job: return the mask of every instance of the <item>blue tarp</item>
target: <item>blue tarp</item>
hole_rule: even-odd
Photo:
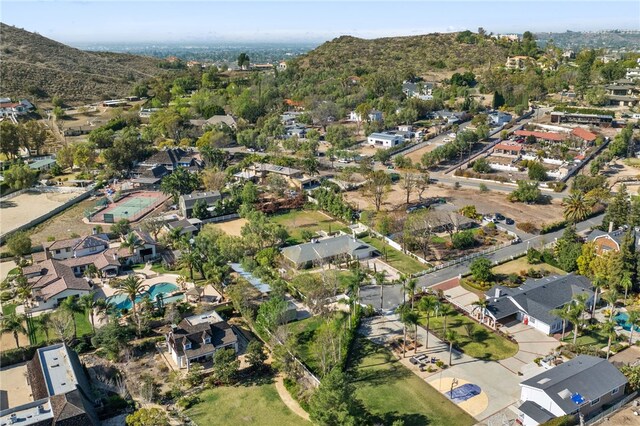
[[[577,393],[571,396],[571,400],[575,403],[577,404],[581,404],[585,402],[585,400],[583,396]]]

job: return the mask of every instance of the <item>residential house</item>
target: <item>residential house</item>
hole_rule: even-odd
[[[473,228],[478,225],[477,221],[469,218],[458,213],[458,209],[452,204],[446,203],[442,203],[432,206],[432,213],[430,216],[429,226],[432,232],[436,233],[449,232],[458,232],[464,230]]]
[[[640,79],[640,67],[636,67],[638,68],[627,68],[626,71],[625,77],[626,79],[635,80]]]
[[[640,89],[633,84],[621,84],[615,83],[610,85],[606,85],[605,88],[609,102],[609,105],[620,106],[636,106],[640,100],[639,93],[640,95]]]
[[[150,118],[152,114],[160,110],[160,108],[141,108],[139,112],[139,117],[142,118]]]
[[[197,223],[193,223],[194,218],[190,219],[182,219],[165,222],[164,228],[169,232],[179,228],[179,236],[188,235],[196,236],[200,229]]]
[[[566,50],[564,51],[563,52],[562,57],[568,59],[575,59],[576,53],[575,55],[575,51],[571,50]]]
[[[513,133],[517,136],[527,137],[528,136],[534,136],[537,140],[541,140],[547,142],[555,143],[559,143],[564,142],[568,138],[567,134],[558,133],[554,132],[530,131],[524,130],[518,130]]]
[[[106,234],[102,234],[94,233],[95,234],[76,238],[66,239],[43,243],[43,247],[46,259],[64,260],[67,259],[92,255],[103,251],[109,248],[109,239]]]
[[[519,71],[525,70],[527,66],[533,59],[528,56],[512,56],[507,59],[505,66],[507,69],[514,70],[521,70]]]
[[[606,359],[588,355],[580,355],[568,361],[521,382],[521,398],[522,404],[518,407],[520,423],[525,426],[537,426],[557,417],[568,415],[581,415],[587,420],[623,398],[628,380],[621,372]]]
[[[189,369],[191,364],[195,362],[201,363],[212,359],[217,350],[231,348],[236,352],[238,351],[238,339],[232,327],[214,311],[206,312],[206,313],[185,318],[177,325],[173,325],[170,330],[165,336],[169,354],[178,367]]]
[[[464,112],[459,112],[447,110],[440,110],[433,113],[434,116],[445,120],[449,124],[459,123],[463,120],[468,117],[468,114]]]
[[[371,110],[368,114],[368,121],[375,122],[380,122],[384,119],[383,118],[382,112],[375,110]],[[362,116],[358,113],[355,111],[351,111],[348,120],[354,122],[360,122],[364,121]]]
[[[11,116],[18,116],[25,115],[31,110],[35,108],[28,100],[24,99],[18,102],[13,102],[7,98],[3,98],[0,103],[0,117]]]
[[[33,401],[19,406],[0,411],[0,425],[67,426],[96,426],[101,424],[97,416],[92,402],[95,398],[82,365],[76,353],[65,344],[57,344],[37,349],[32,360],[27,363],[27,380],[31,389],[31,395]]]
[[[151,168],[159,166],[163,166],[169,173],[178,167],[188,168],[191,171],[196,171],[204,167],[204,164],[200,157],[199,153],[194,151],[181,148],[165,148],[140,163],[139,162],[138,170],[142,170],[144,168]]]
[[[283,248],[281,251],[285,259],[293,265],[297,269],[310,267],[315,264],[329,263],[335,261],[357,260],[366,259],[374,256],[377,252],[375,248],[349,235],[344,234],[336,236],[319,239],[313,239],[311,242]]]
[[[571,134],[576,137],[581,139],[589,144],[593,144],[597,138],[597,135],[585,129],[579,127],[575,127],[577,128],[572,129]]]
[[[295,136],[301,139],[302,139],[306,138],[307,130],[305,126],[295,124],[297,125],[291,125],[285,126],[285,132],[284,137],[288,139]]]
[[[612,126],[613,120],[613,115],[590,114],[574,113],[569,113],[557,111],[550,112],[550,118],[552,123],[570,123],[608,127]]]
[[[402,85],[402,90],[405,95],[409,98],[417,98],[421,100],[433,100],[433,93],[434,83],[430,82],[418,82],[404,81]]]
[[[149,185],[151,186],[159,184],[162,178],[170,173],[164,165],[153,165],[149,167],[139,166],[132,170],[130,174],[132,178],[132,182],[141,185]]]
[[[280,120],[283,125],[287,126],[299,124],[298,121],[299,117],[304,113],[300,111],[288,111],[280,115]]]
[[[512,115],[501,111],[495,111],[488,114],[489,123],[492,127],[496,127],[504,125],[508,123],[512,120]]]
[[[624,236],[627,231],[627,227],[617,229],[607,232],[599,230],[595,230],[588,235],[587,240],[589,242],[593,242],[596,250],[596,254],[600,256],[612,252],[619,252]],[[638,230],[634,229],[633,231],[635,242],[635,248],[636,252],[640,252],[640,239]]]
[[[524,145],[513,142],[504,141],[495,145],[493,149],[493,153],[497,154],[513,156],[520,156],[524,151]]]
[[[194,192],[190,194],[185,194],[180,196],[179,201],[179,207],[182,214],[185,218],[191,218],[193,214],[193,209],[196,203],[201,200],[205,202],[208,208],[212,208],[216,202],[222,199],[221,195],[219,191],[208,191],[206,192]]]
[[[55,308],[65,299],[69,297],[77,297],[87,294],[91,291],[92,286],[86,279],[77,277],[72,268],[59,261],[49,259],[42,262],[29,266],[23,267],[23,273],[32,289],[33,305],[31,311],[37,311]]]
[[[585,295],[587,299],[587,305],[591,306],[594,301],[593,285],[588,278],[573,273],[563,276],[551,276],[540,279],[529,279],[519,287],[511,288],[498,285],[485,293],[489,304],[485,310],[479,307],[474,308],[474,312],[479,310],[482,315],[488,316],[495,327],[497,322],[506,323],[517,321],[527,324],[545,334],[553,334],[562,330],[563,322],[553,311],[573,302],[579,294]]]
[[[394,147],[403,143],[405,139],[403,135],[398,134],[394,132],[385,132],[383,133],[373,133],[368,136],[367,141],[369,145],[381,148],[390,148]]]
[[[50,158],[42,158],[35,161],[31,163],[29,163],[29,167],[31,170],[42,171],[50,170],[56,163],[56,162],[55,158],[48,157]]]

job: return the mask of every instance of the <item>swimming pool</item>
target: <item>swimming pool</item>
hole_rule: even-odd
[[[158,295],[162,295],[163,303],[173,303],[178,301],[184,299],[184,294],[181,294],[173,296],[164,296],[178,290],[178,286],[169,282],[165,283],[161,283],[150,286],[147,291],[140,295],[136,299],[136,303],[140,303],[147,295],[151,300],[153,302],[157,301]],[[118,309],[131,309],[132,306],[131,302],[126,295],[116,295],[111,297],[107,298],[107,303],[113,304]]]
[[[618,325],[622,327],[625,330],[629,331],[631,330],[631,326],[628,322],[628,314],[624,312],[620,312],[614,316],[614,319]],[[636,326],[634,326],[634,331],[636,332],[640,332],[640,327]]]

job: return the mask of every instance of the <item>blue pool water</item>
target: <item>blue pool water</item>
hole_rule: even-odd
[[[163,304],[172,303],[184,299],[184,294],[173,296],[164,296],[178,290],[178,288],[175,284],[169,283],[158,283],[160,284],[155,284],[149,287],[146,292],[136,298],[136,303],[140,303],[145,297],[149,297],[153,303],[156,301],[158,295],[162,295]],[[131,309],[132,305],[131,302],[126,295],[115,295],[107,299],[107,303],[113,304],[118,309]]]
[[[631,327],[631,326],[628,322],[628,314],[623,312],[620,312],[614,316],[614,319],[618,325],[622,327],[625,330],[630,331]],[[640,327],[636,326],[634,328],[634,332],[640,332]]]

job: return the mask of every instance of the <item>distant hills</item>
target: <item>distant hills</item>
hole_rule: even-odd
[[[536,33],[535,36],[541,45],[553,39],[554,44],[560,48],[577,50],[583,48],[606,49],[634,51],[640,50],[640,31],[625,31],[612,30],[608,31],[588,32],[580,32],[568,31],[560,33]]]
[[[435,70],[478,69],[505,62],[509,50],[492,39],[481,39],[471,44],[458,41],[458,33],[437,33],[426,35],[364,39],[348,36],[343,36],[323,44],[307,54],[296,59],[302,69],[322,68],[340,72],[352,73],[382,69],[411,71],[421,75],[426,70]]]
[[[148,57],[117,53],[97,52],[88,52],[70,47],[37,34],[4,24],[0,22],[0,96],[27,97],[34,99],[49,99],[56,95],[66,101],[76,101],[99,100],[127,95],[136,82],[155,76],[166,71],[158,67],[160,60]]]

